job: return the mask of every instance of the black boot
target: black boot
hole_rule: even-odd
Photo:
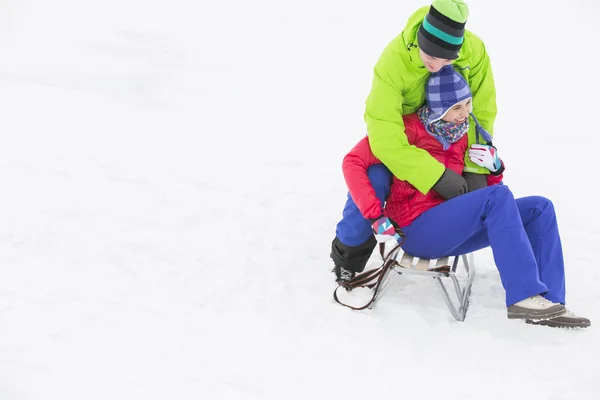
[[[334,272],[336,276],[336,280],[337,284],[347,282],[354,278],[356,274],[352,271],[346,269],[340,266],[336,265],[332,271],[333,272]]]
[[[353,278],[355,274],[363,271],[377,243],[373,235],[366,242],[358,246],[350,246],[343,244],[336,236],[332,242],[332,248],[330,256],[334,262],[335,266],[333,270],[336,275],[336,280],[338,283],[342,281],[346,282]]]

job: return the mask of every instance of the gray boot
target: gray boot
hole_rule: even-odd
[[[508,318],[511,319],[530,319],[534,320],[554,318],[562,315],[566,313],[565,307],[561,304],[552,302],[539,295],[536,295],[515,303],[507,308]]]
[[[527,319],[525,323],[536,325],[540,325],[552,327],[563,328],[586,328],[592,325],[589,319],[582,317],[580,317],[571,312],[567,310],[567,312],[560,316],[549,319],[543,320],[533,320]]]

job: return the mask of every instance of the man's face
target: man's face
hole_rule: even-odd
[[[433,57],[425,53],[420,49],[419,55],[425,66],[428,71],[432,73],[438,72],[443,66],[451,64],[452,60],[445,59]]]

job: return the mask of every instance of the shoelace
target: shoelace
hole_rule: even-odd
[[[537,295],[530,298],[540,305],[546,307],[544,306],[549,306],[553,304],[554,303],[550,301],[539,295]]]

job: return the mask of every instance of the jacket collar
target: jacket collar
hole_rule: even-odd
[[[420,8],[410,16],[402,33],[402,38],[410,60],[412,65],[416,68],[421,69],[425,68],[424,64],[419,55],[420,50],[418,45],[417,34],[419,28],[429,10],[429,6],[425,6]]]

